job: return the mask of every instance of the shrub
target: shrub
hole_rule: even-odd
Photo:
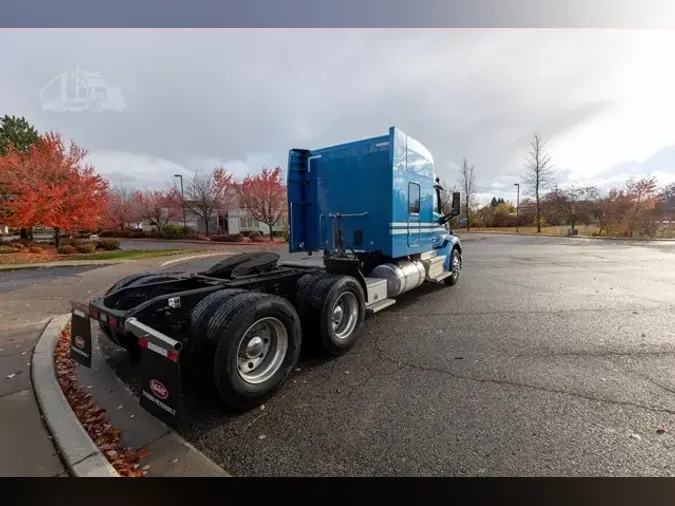
[[[242,234],[227,234],[225,235],[211,236],[211,240],[217,242],[242,242],[244,238],[243,238]]]
[[[39,247],[31,247],[30,250],[31,254],[32,253],[40,254],[43,253],[43,248]]]
[[[13,242],[8,245],[9,247],[14,249],[16,250],[20,250],[24,249],[25,246],[22,243],[18,242]]]
[[[165,239],[174,240],[178,240],[182,239],[189,240],[203,240],[198,231],[192,228],[185,228],[181,225],[171,224],[161,228],[162,232],[161,236],[157,236],[155,230],[155,237],[160,237]]]
[[[75,247],[78,253],[86,254],[90,254],[95,252],[96,248],[95,244],[91,243],[87,243],[83,244],[79,244]]]
[[[19,239],[14,242],[11,243],[12,246],[20,244],[22,248],[23,247],[29,247],[38,246],[40,245],[36,241],[32,241],[23,239]]]
[[[14,248],[2,246],[0,246],[0,254],[7,254],[16,253],[18,250]]]
[[[266,240],[262,235],[258,234],[257,235],[253,235],[250,237],[251,241],[256,242],[263,242]]]
[[[77,251],[75,247],[65,244],[67,245],[62,245],[57,248],[57,252],[60,254],[67,255],[76,253]]]
[[[105,239],[98,241],[99,248],[110,251],[119,249],[120,247],[120,241],[117,239]]]
[[[75,239],[71,240],[63,241],[64,244],[69,244],[76,248],[80,246],[85,246],[90,245],[94,246],[95,249],[97,242],[97,241],[84,240],[78,239]]]
[[[125,229],[123,232],[118,229],[114,230],[104,230],[98,233],[98,237],[103,238],[117,237],[124,238],[144,238],[146,235],[143,230],[129,229]]]
[[[165,226],[161,228],[162,236],[167,239],[180,239],[187,235],[187,231],[184,231],[183,226],[181,225],[170,224]]]

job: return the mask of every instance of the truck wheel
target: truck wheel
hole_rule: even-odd
[[[353,346],[357,339],[365,317],[365,296],[362,288],[358,281],[351,276],[337,275],[323,275],[314,288],[311,297],[311,304],[316,313],[315,320],[310,323],[315,331],[323,350],[334,357],[344,354]]]
[[[208,323],[207,339],[216,344],[214,363],[214,383],[223,401],[231,407],[240,410],[251,409],[261,404],[279,390],[295,367],[298,360],[301,346],[301,329],[299,316],[291,304],[282,298],[264,293],[246,292],[231,297],[217,310]]]
[[[452,251],[450,261],[450,266],[452,274],[447,278],[444,281],[445,284],[450,286],[454,285],[458,282],[462,265],[462,261],[461,256],[458,249],[454,248]]]
[[[212,361],[215,350],[215,346],[210,346],[209,342],[206,338],[209,323],[214,314],[224,303],[228,299],[236,295],[246,292],[246,290],[238,289],[223,289],[210,294],[198,303],[193,309],[190,314],[190,330],[191,342],[189,351],[191,360],[191,368],[195,374],[196,378],[203,384],[210,387],[213,387],[213,380]]]
[[[314,319],[314,311],[311,302],[311,298],[313,291],[317,284],[325,275],[325,273],[321,274],[311,273],[313,274],[306,274],[299,279],[296,285],[296,300],[299,314],[302,320],[306,321]]]

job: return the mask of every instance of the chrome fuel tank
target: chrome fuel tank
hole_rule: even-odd
[[[385,279],[387,282],[387,298],[394,298],[418,287],[424,282],[426,276],[426,272],[423,264],[418,261],[402,261],[397,264],[391,263],[383,264],[378,266],[371,272],[370,277]]]

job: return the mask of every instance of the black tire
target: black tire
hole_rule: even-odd
[[[114,291],[122,288],[126,286],[130,283],[140,279],[152,275],[149,273],[142,274],[137,274],[128,276],[120,280],[114,284],[106,291],[106,295]]]
[[[323,274],[314,287],[310,300],[311,306],[314,313],[314,318],[307,323],[312,330],[311,335],[323,352],[331,356],[340,356],[347,352],[355,343],[358,338],[365,319],[365,296],[362,288],[358,281],[352,276]],[[346,293],[353,294],[351,298],[356,305],[357,316],[354,326],[350,333],[340,338],[333,327],[333,317],[336,304]]]
[[[296,301],[299,315],[303,321],[311,319],[314,317],[314,312],[311,303],[311,297],[314,289],[317,284],[325,275],[325,273],[311,273],[303,276],[296,282]]]
[[[208,323],[207,339],[217,345],[213,365],[214,383],[221,398],[228,406],[237,410],[248,410],[260,405],[272,396],[280,389],[294,369],[298,360],[302,341],[300,319],[296,311],[288,301],[274,295],[252,292],[246,292],[231,297],[217,310]],[[240,343],[249,328],[257,321],[266,317],[270,317],[281,323],[287,335],[287,347],[286,354],[282,356],[281,364],[271,377],[261,383],[255,384],[244,380],[238,369],[238,351]]]
[[[457,247],[452,250],[450,261],[450,268],[454,269],[456,259],[459,263],[459,269],[453,270],[453,273],[449,277],[444,280],[444,283],[449,286],[453,286],[459,281],[461,268],[461,255]]]
[[[197,378],[204,386],[213,387],[213,359],[215,352],[215,346],[206,339],[208,324],[215,313],[230,297],[246,292],[242,289],[223,289],[210,294],[197,304],[190,313],[190,329],[191,343],[189,351],[191,360],[189,367]]]

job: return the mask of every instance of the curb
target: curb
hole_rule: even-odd
[[[61,333],[69,321],[70,313],[52,318],[35,345],[31,361],[31,378],[37,401],[46,425],[71,475],[77,477],[119,477],[118,473],[98,449],[75,415],[63,393],[56,377],[53,358],[54,350]]]
[[[122,259],[118,260],[98,260],[90,261],[82,260],[82,261],[41,263],[30,264],[26,264],[4,265],[0,266],[0,271],[26,270],[31,269],[45,269],[63,267],[88,266],[95,266],[99,265],[102,266],[113,265],[121,263],[137,261],[138,260],[129,260]]]
[[[116,260],[98,260],[88,261],[84,260],[80,261],[43,263],[30,264],[0,265],[0,271],[28,270],[31,269],[47,269],[63,267],[90,266],[103,266],[116,265],[122,263],[131,263],[145,260],[147,259],[120,259]],[[226,256],[232,254],[228,252],[216,252],[205,254],[198,254],[166,261],[159,265],[162,267],[182,263],[190,260],[215,256]]]
[[[117,237],[118,240],[136,241],[143,242],[143,241],[150,242],[164,242],[172,244],[176,243],[191,244],[204,244],[216,246],[222,246],[226,247],[231,246],[243,246],[259,244],[263,245],[271,242],[267,239],[261,242],[247,241],[238,242],[216,241],[207,240],[205,241],[178,240],[162,239],[140,238],[125,238]],[[284,245],[288,245],[288,242],[275,241],[270,244],[279,246]]]

